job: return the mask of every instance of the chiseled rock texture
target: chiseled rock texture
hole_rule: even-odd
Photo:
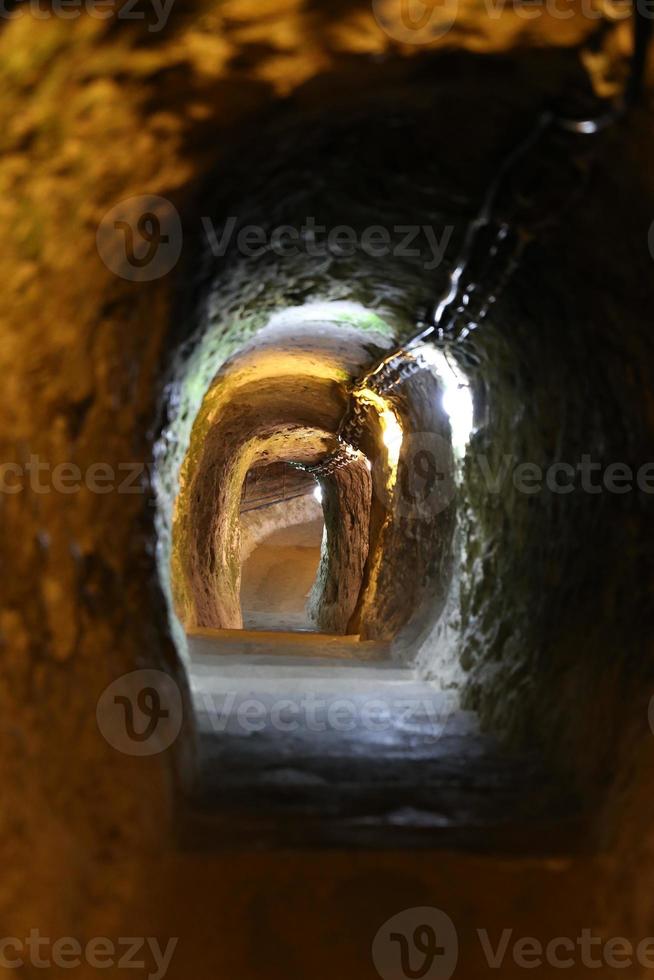
[[[241,544],[241,498],[247,474],[254,466],[282,462],[317,464],[337,448],[336,432],[347,403],[345,383],[360,373],[384,348],[385,337],[375,335],[376,348],[369,333],[318,321],[290,329],[267,328],[222,367],[207,392],[193,429],[182,469],[180,492],[175,503],[172,556],[173,586],[178,612],[185,625],[215,628],[239,628],[242,624],[240,604]],[[334,559],[325,578],[321,577],[321,589],[328,593],[323,623],[336,615],[339,625],[337,632],[344,632],[359,591],[367,549],[367,530],[370,496],[368,472],[360,477],[358,509],[365,541],[349,538],[350,555]],[[327,526],[336,525],[336,516],[327,514]],[[354,581],[346,583],[346,575],[354,574]],[[339,602],[335,594],[345,591]]]
[[[281,486],[278,498],[281,502],[251,509],[241,509],[241,559],[244,563],[261,543],[271,535],[284,529],[322,521],[322,506],[312,492],[300,492],[305,490],[305,474],[298,471],[301,479],[297,480],[298,496],[293,499],[282,499]],[[313,478],[307,478],[313,483]]]
[[[185,687],[168,631],[157,566],[153,496],[147,489],[171,362],[189,336],[187,310],[175,307],[175,275],[142,285],[119,279],[100,261],[95,233],[104,214],[124,197],[163,194],[180,210],[191,238],[203,209],[199,189],[252,122],[260,152],[241,161],[264,170],[277,147],[262,140],[263,126],[283,110],[313,114],[318,120],[306,140],[305,170],[292,173],[296,185],[322,161],[331,166],[330,205],[367,222],[378,218],[424,221],[451,210],[460,228],[503,149],[503,139],[575,70],[566,48],[591,27],[586,19],[525,21],[510,12],[492,20],[464,5],[455,29],[433,46],[398,46],[376,26],[367,3],[178,3],[161,34],[133,21],[18,19],[4,23],[0,35],[1,122],[0,209],[5,236],[0,350],[3,384],[0,423],[3,462],[90,465],[144,463],[143,493],[34,491],[3,494],[0,719],[3,802],[0,824],[0,918],[3,936],[138,936],[180,937],[168,978],[374,978],[369,946],[382,921],[404,908],[431,904],[448,912],[460,931],[460,976],[489,974],[474,929],[572,939],[589,927],[604,937],[652,935],[654,744],[646,719],[652,684],[651,495],[521,498],[510,489],[488,497],[470,474],[469,576],[461,612],[470,698],[486,720],[517,740],[532,736],[592,800],[595,819],[586,852],[558,859],[427,853],[179,853],[171,827],[171,792],[178,774],[169,755],[140,759],[119,755],[99,736],[95,719],[96,700],[108,683],[134,667],[167,664]],[[480,344],[489,426],[479,439],[494,461],[503,453],[546,459],[589,452],[638,464],[650,455],[654,428],[651,258],[646,244],[653,206],[651,118],[641,110],[629,126],[610,136],[591,191],[563,229],[532,252]],[[333,294],[391,310],[399,332],[410,328],[416,303],[428,300],[445,275],[390,261],[360,265],[360,277],[332,261]],[[236,317],[197,370],[203,387],[246,328]],[[173,506],[175,434],[160,448],[163,497]],[[315,296],[316,269],[293,275],[294,302]],[[176,425],[198,399],[172,387]],[[265,274],[248,282],[250,300],[276,306],[262,291]],[[435,56],[447,45],[471,48],[476,57]],[[319,120],[323,111],[340,119],[336,139]],[[524,975],[511,959],[502,968],[503,980]],[[370,97],[378,114],[355,113]],[[213,191],[230,194],[230,187],[211,176]],[[509,60],[484,57],[516,47]],[[202,269],[177,270],[200,281]],[[171,521],[162,520],[163,550]]]
[[[348,626],[364,582],[364,571],[369,549],[369,530],[371,514],[372,482],[370,473],[363,457],[352,461],[321,480],[325,526],[324,546],[321,552],[321,560],[308,605],[308,612],[317,629],[327,633],[343,634],[349,632]]]

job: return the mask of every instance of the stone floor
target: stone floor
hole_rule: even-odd
[[[480,732],[475,715],[459,709],[455,701],[409,669],[393,666],[381,644],[358,643],[357,638],[329,637],[316,634],[214,633],[204,631],[189,638],[192,661],[191,680],[199,727],[200,764],[195,792],[181,815],[181,843],[188,848],[290,846],[435,847],[556,853],[576,849],[580,824],[572,816],[575,801],[544,777],[534,758],[505,754],[491,737]]]

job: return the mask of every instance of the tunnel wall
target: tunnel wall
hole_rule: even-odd
[[[325,528],[321,558],[315,582],[307,604],[308,612],[317,629],[327,633],[344,634],[349,631],[349,623],[363,585],[364,568],[368,555],[372,482],[370,474],[362,456],[323,478],[321,482]]]
[[[651,803],[654,748],[643,719],[651,681],[647,622],[651,570],[646,553],[649,511],[631,501],[598,502],[599,514],[578,515],[578,541],[588,542],[588,521],[602,529],[590,537],[590,555],[577,550],[527,548],[524,570],[545,569],[556,612],[536,617],[549,642],[536,648],[500,635],[504,565],[530,535],[532,504],[473,500],[475,521],[483,520],[487,540],[508,533],[513,544],[503,558],[470,542],[471,597],[462,614],[472,648],[470,696],[487,718],[500,718],[500,693],[511,696],[510,728],[522,732],[535,705],[553,756],[621,783],[605,810],[607,842],[605,853],[558,860],[470,855],[304,853],[199,857],[176,852],[170,827],[169,758],[134,761],[115,753],[98,735],[94,715],[97,698],[109,681],[141,664],[175,664],[157,572],[152,496],[97,494],[20,494],[3,497],[3,516],[12,530],[3,541],[2,664],[3,880],[0,901],[5,934],[93,935],[184,934],[169,976],[298,977],[365,976],[370,970],[370,940],[381,922],[402,907],[438,904],[466,929],[514,927],[519,934],[573,935],[595,923],[605,935],[651,935]],[[169,279],[143,285],[119,280],[98,261],[94,227],[115,200],[147,191],[166,194],[188,215],[197,180],[217,163],[231,126],[321,72],[341,76],[347,96],[414,73],[414,106],[424,97],[439,120],[437,145],[425,145],[447,183],[483,184],[482,148],[492,157],[498,149],[490,134],[543,94],[532,79],[538,70],[557,88],[556,54],[530,52],[522,65],[449,61],[439,73],[442,97],[433,102],[434,77],[415,56],[406,69],[376,29],[360,28],[356,9],[284,11],[254,27],[247,11],[221,36],[212,4],[178,7],[167,32],[153,37],[137,24],[110,30],[104,22],[68,21],[18,19],[4,26],[0,41],[7,162],[3,164],[5,226],[15,233],[5,261],[2,430],[3,458],[24,464],[30,450],[53,462],[152,462],[159,404],[167,397],[180,428],[189,423],[218,362],[257,321],[255,315],[239,320],[223,295],[229,325],[200,352],[187,333],[190,309],[178,320]],[[535,376],[542,371],[559,393],[590,389],[604,420],[591,426],[597,444],[615,446],[624,434],[634,456],[650,445],[654,419],[645,381],[652,375],[651,331],[641,312],[650,308],[650,262],[645,245],[654,188],[633,189],[634,171],[650,176],[653,151],[650,121],[642,117],[614,146],[597,188],[604,207],[574,219],[579,259],[560,241],[515,289],[510,316],[512,354],[505,339],[489,342],[488,388],[508,380],[531,406]],[[323,290],[403,308],[406,279],[374,266],[356,283]],[[174,446],[158,446],[162,494],[173,501]],[[521,438],[542,450],[542,429],[553,446],[555,428],[534,413]],[[535,28],[514,19],[495,36],[500,51]],[[172,352],[189,368],[187,389],[168,387]],[[301,93],[306,104],[326,102],[324,77]],[[513,436],[515,416],[508,403],[494,426]],[[296,298],[313,292],[309,272],[293,281]],[[240,53],[252,67],[245,80],[230,67]],[[549,21],[542,40],[561,42],[561,25]],[[45,66],[50,74],[33,110],[34,86]],[[452,133],[452,118],[463,113],[474,124]],[[364,55],[384,52],[388,63],[361,64]],[[588,26],[575,20],[562,44]],[[576,315],[564,317],[560,288]],[[559,404],[556,419],[568,422],[573,415]],[[541,405],[552,396],[535,380]],[[468,953],[470,975],[484,965]],[[310,52],[300,40],[303,26],[311,38]],[[617,215],[625,193],[634,204]],[[579,578],[566,596],[567,573]],[[473,29],[466,43],[484,46]],[[542,319],[546,301],[557,317]],[[523,976],[511,963],[503,976]],[[569,349],[574,371],[562,366]],[[565,519],[553,508],[554,528]]]
[[[424,640],[419,660],[426,675],[435,678],[444,667],[452,683],[461,687],[465,704],[480,711],[484,723],[513,742],[536,741],[563,770],[577,769],[565,740],[589,746],[583,764],[591,786],[604,780],[609,728],[589,735],[595,715],[580,693],[599,682],[610,689],[626,660],[611,659],[617,646],[624,650],[615,621],[606,632],[598,625],[597,643],[613,638],[604,648],[611,668],[598,679],[593,666],[599,654],[590,642],[585,618],[604,623],[604,614],[570,607],[571,598],[589,575],[613,574],[594,553],[613,541],[615,562],[622,540],[608,514],[627,508],[626,527],[649,503],[640,496],[594,502],[544,493],[536,497],[514,492],[510,478],[496,494],[481,477],[480,455],[494,473],[505,456],[546,466],[562,453],[588,452],[646,454],[638,433],[648,431],[638,408],[629,420],[622,418],[640,382],[629,379],[636,363],[650,364],[651,351],[643,338],[638,353],[620,347],[620,303],[637,334],[647,305],[648,255],[645,215],[623,226],[621,207],[608,208],[599,228],[591,191],[561,232],[553,231],[541,246],[535,246],[482,330],[470,340],[470,373],[478,405],[478,431],[470,449],[475,462],[464,469],[457,547],[460,563],[449,594],[441,597],[446,614]],[[359,229],[382,219],[390,225],[420,224],[427,213],[437,230],[454,225],[444,256],[452,257],[463,227],[462,214],[447,214],[453,200],[470,213],[470,200],[484,185],[483,147],[491,163],[501,156],[496,134],[513,132],[507,120],[521,114],[523,101],[539,102],[549,84],[556,89],[573,71],[565,60],[548,62],[549,70],[536,79],[531,73],[538,61],[531,60],[523,86],[510,85],[510,94],[500,71],[492,78],[500,96],[477,126],[474,160],[461,137],[450,138],[446,113],[407,162],[400,133],[406,129],[427,132],[434,107],[422,107],[419,93],[407,111],[396,93],[398,112],[345,115],[331,128],[307,111],[298,128],[284,119],[271,122],[270,139],[285,167],[271,161],[260,132],[248,152],[248,194],[239,211],[242,223],[260,223],[265,227],[301,222],[308,213],[327,226],[348,223]],[[206,298],[209,320],[230,301],[246,312],[257,309],[262,295],[248,296],[249,282],[265,283],[265,302],[280,302],[311,284],[311,299],[356,301],[371,311],[371,328],[378,327],[375,309],[400,339],[415,330],[415,316],[444,285],[446,269],[441,263],[427,278],[420,258],[331,257],[320,265],[302,253],[280,266],[271,255],[252,260],[232,253],[218,267],[208,264]],[[619,160],[623,132],[607,142],[607,161],[595,177],[603,194],[618,202],[617,186],[631,181],[634,195],[649,194],[629,157]],[[368,193],[338,161],[356,147],[362,173],[369,174],[383,157],[384,173]],[[607,244],[624,236],[630,240],[629,273],[618,277],[619,298],[610,294],[617,264]],[[583,368],[590,356],[602,360],[595,332],[623,365],[624,381],[612,375],[614,359],[596,373]],[[575,649],[571,702],[561,698],[566,635]],[[237,187],[225,179],[213,201],[215,215],[237,196],[244,169],[240,152]],[[474,84],[468,87],[457,77],[457,96],[468,111],[476,103]],[[573,542],[582,531],[590,545],[584,557],[573,560]],[[414,174],[415,197],[402,176],[398,192],[394,176],[408,166]],[[299,172],[309,175],[300,192],[288,175]],[[647,714],[641,708],[632,724],[643,733]],[[331,181],[328,202],[319,190],[327,178]],[[632,155],[646,152],[634,144]]]

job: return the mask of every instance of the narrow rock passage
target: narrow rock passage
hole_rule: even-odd
[[[314,583],[319,560],[323,525],[322,519],[309,523],[277,529],[255,548],[243,564],[241,584],[241,600],[244,629],[267,629],[288,631],[313,629],[307,610],[308,595]]]
[[[469,846],[549,850],[568,849],[567,830],[574,830],[574,821],[559,824],[557,841],[543,835],[541,822],[572,803],[544,780],[534,759],[503,754],[492,738],[480,733],[474,713],[458,709],[449,695],[388,659],[384,643],[359,643],[357,638],[302,634],[197,631],[190,639],[192,688],[199,726],[200,766],[195,795],[182,820],[182,841],[189,847],[241,846],[355,844],[368,847],[421,846]]]

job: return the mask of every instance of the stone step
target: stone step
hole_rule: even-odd
[[[201,628],[187,629],[187,637],[191,659],[199,661],[207,656],[249,658],[253,656],[272,658],[278,657],[285,658],[301,657],[322,660],[341,660],[359,663],[390,661],[390,643],[378,641],[360,641],[358,635],[336,635],[306,631],[221,630]]]

